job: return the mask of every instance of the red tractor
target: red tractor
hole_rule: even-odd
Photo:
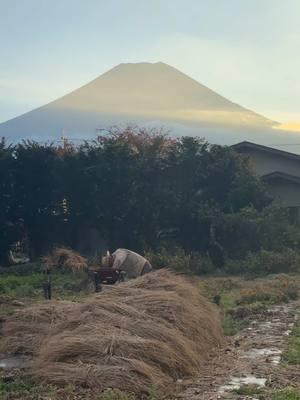
[[[95,292],[100,292],[101,290],[101,285],[103,284],[107,284],[111,285],[116,283],[119,282],[124,282],[125,280],[125,272],[121,270],[108,267],[102,267],[98,269],[93,271],[94,278]]]
[[[116,282],[120,282],[124,281],[124,272],[120,270],[107,267],[108,268],[103,268],[103,267],[99,269],[97,273],[100,281],[100,283],[107,284],[115,284]]]

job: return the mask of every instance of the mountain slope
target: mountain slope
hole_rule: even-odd
[[[226,99],[174,68],[164,63],[139,63],[137,64],[120,64],[84,86],[59,99],[19,117],[15,118],[0,125],[0,135],[18,139],[26,137],[52,138],[60,136],[64,129],[70,137],[77,136],[89,137],[94,134],[97,128],[104,128],[111,124],[130,123],[138,123],[173,124],[201,129],[205,127],[212,129],[269,129],[277,124]]]

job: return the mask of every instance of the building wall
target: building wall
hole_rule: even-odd
[[[289,207],[300,207],[300,185],[294,182],[293,182],[278,178],[271,180],[267,183],[268,189],[271,195],[279,201],[283,205]]]
[[[275,154],[270,153],[259,150],[251,149],[239,150],[240,154],[242,154],[249,157],[255,171],[259,176],[261,176],[277,171],[300,177],[300,160],[295,160]]]

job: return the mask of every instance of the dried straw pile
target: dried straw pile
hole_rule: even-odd
[[[219,319],[214,306],[210,304],[199,294],[199,290],[184,279],[166,270],[160,270],[124,284],[108,288],[102,294],[89,298],[85,303],[57,302],[33,306],[26,310],[21,310],[17,317],[10,317],[3,326],[2,333],[7,339],[2,341],[2,350],[11,353],[19,352],[33,354],[34,358],[32,373],[40,381],[59,384],[67,384],[72,383],[94,388],[101,391],[111,387],[140,394],[145,393],[154,385],[164,393],[176,379],[198,374],[210,351],[221,344],[223,340]]]
[[[47,270],[59,269],[60,270],[70,270],[74,272],[83,270],[87,270],[88,267],[87,260],[75,251],[63,247],[61,248],[55,248],[51,255],[46,256],[42,258],[42,261],[45,266]]]

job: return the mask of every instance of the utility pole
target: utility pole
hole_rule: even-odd
[[[61,139],[63,145],[63,149],[66,150],[68,142],[67,137],[65,135],[65,131],[63,128],[62,132]]]

